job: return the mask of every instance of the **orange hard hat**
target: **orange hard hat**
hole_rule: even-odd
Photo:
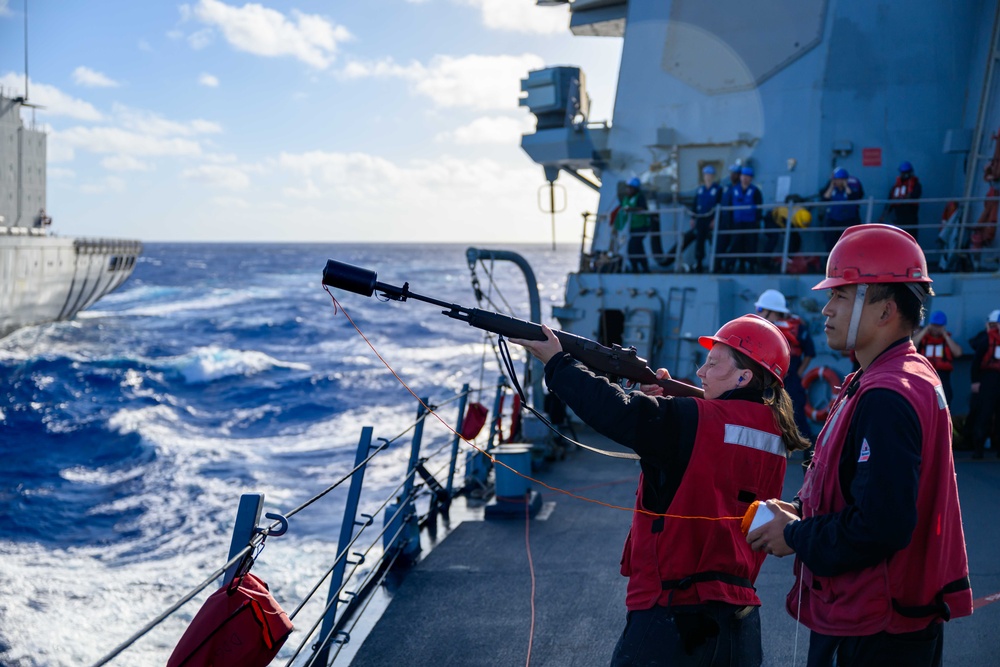
[[[698,343],[709,350],[717,343],[721,343],[745,354],[763,367],[778,380],[779,385],[783,386],[783,379],[789,367],[791,351],[786,338],[776,325],[764,318],[750,313],[735,319],[723,325],[714,336],[701,336]]]
[[[827,261],[826,278],[811,289],[819,290],[853,284],[898,283],[931,283],[924,254],[916,240],[905,231],[895,226],[880,224],[861,224],[847,228],[831,251]]]

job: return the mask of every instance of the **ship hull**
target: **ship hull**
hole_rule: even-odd
[[[10,228],[0,238],[0,338],[21,327],[70,319],[125,282],[134,269],[136,260],[142,251],[142,244],[136,240],[69,238],[57,237],[22,228]]]

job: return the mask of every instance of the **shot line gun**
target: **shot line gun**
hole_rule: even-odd
[[[375,271],[331,259],[326,263],[322,284],[369,297],[377,291],[388,300],[405,301],[409,298],[445,308],[442,313],[451,318],[467,322],[470,326],[507,337],[531,340],[546,340],[540,324],[480,309],[470,308],[411,292],[407,282],[400,286],[379,282]],[[658,379],[645,360],[638,356],[634,348],[623,348],[616,344],[609,348],[595,341],[559,330],[553,330],[564,351],[594,371],[644,384],[657,384],[670,396],[703,398],[703,389],[672,379]]]

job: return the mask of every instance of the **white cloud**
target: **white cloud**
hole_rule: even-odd
[[[195,32],[188,36],[187,40],[192,49],[197,50],[201,50],[208,47],[214,39],[214,30],[207,28]]]
[[[65,116],[88,121],[98,121],[103,118],[102,114],[90,104],[79,99],[69,96],[53,86],[36,82],[32,80],[29,84],[30,101],[43,107],[40,113],[56,116]],[[0,76],[0,86],[9,91],[14,90],[19,94],[24,92],[24,78],[12,72]]]
[[[509,193],[512,184],[519,188],[539,179],[537,173],[527,165],[522,169],[513,169],[494,160],[484,159],[469,160],[447,156],[439,157],[432,160],[413,160],[406,164],[397,164],[384,158],[362,153],[340,153],[313,151],[299,154],[281,153],[278,161],[280,168],[290,172],[300,174],[305,178],[306,186],[299,193],[310,189],[309,182],[314,179],[320,182],[325,196],[338,200],[370,201],[373,196],[378,200],[395,196],[394,193],[406,191],[409,197],[423,199],[429,202],[440,201],[442,191],[456,198],[473,192],[477,195]]]
[[[506,55],[492,56],[472,55],[461,57],[435,56],[427,66],[416,62],[405,66],[397,64],[390,58],[368,63],[357,61],[347,64],[339,74],[349,79],[373,77],[397,77],[409,81],[414,92],[429,97],[438,107],[467,107],[477,109],[507,109],[516,108],[520,92],[520,81],[529,70],[538,69],[544,66],[542,58],[533,54],[524,54],[517,56]]]
[[[140,51],[148,52],[152,52],[153,50],[152,46],[144,39],[140,39],[137,44]]]
[[[156,137],[177,136],[193,136],[199,134],[207,134],[218,133],[222,131],[221,126],[215,122],[199,119],[186,122],[172,121],[150,111],[135,109],[116,103],[113,107],[113,112],[116,120],[125,128],[142,134]]]
[[[71,169],[55,167],[49,167],[47,170],[47,175],[50,180],[68,180],[75,179],[76,175],[75,171]]]
[[[12,15],[9,9],[9,0],[0,0],[0,16],[8,16]]]
[[[434,138],[438,141],[451,142],[462,145],[489,144],[514,145],[518,144],[522,134],[530,133],[535,125],[531,117],[525,116],[514,118],[506,116],[491,116],[478,118],[463,126],[458,127],[453,130],[441,133]]]
[[[370,154],[311,151],[302,153],[282,153],[277,162],[290,182],[280,200],[289,210],[282,238],[304,238],[341,241],[374,238],[372,230],[377,228],[381,237],[400,241],[433,240],[450,241],[490,238],[545,241],[548,237],[548,218],[537,212],[536,192],[543,179],[540,168],[525,160],[469,159],[448,155],[419,160],[393,160]],[[578,228],[580,211],[597,203],[595,195],[572,182],[564,183],[568,193],[572,193],[571,206],[559,218]],[[476,217],[477,225],[469,227],[470,214]],[[268,228],[261,226],[259,232],[267,237]]]
[[[551,34],[568,33],[569,23],[569,11],[566,5],[555,7],[539,7],[534,0],[455,0],[460,4],[479,8],[484,26],[491,29],[538,34]]]
[[[232,154],[209,153],[204,155],[202,159],[207,162],[218,164],[232,164],[238,162],[238,158]]]
[[[250,180],[246,173],[239,168],[219,165],[209,164],[185,170],[180,174],[184,178],[231,190],[246,190],[250,184]]]
[[[198,83],[203,86],[210,87],[214,88],[219,86],[219,79],[215,76],[211,74],[207,73],[202,73],[198,79]]]
[[[100,164],[106,169],[113,171],[148,171],[154,167],[149,163],[141,161],[130,155],[122,155],[120,154],[107,157],[101,160]]]
[[[54,133],[52,137],[72,148],[76,148],[99,154],[108,154],[142,156],[196,156],[201,154],[200,144],[192,140],[180,138],[163,138],[151,136],[114,127],[104,127],[90,128],[78,126]]]
[[[316,199],[322,197],[323,193],[316,185],[312,178],[307,178],[304,187],[300,188],[289,187],[283,188],[282,193],[285,197],[304,199]]]
[[[229,196],[217,196],[210,199],[212,204],[221,208],[229,208],[246,209],[250,208],[250,204],[242,198]]]
[[[70,162],[74,160],[75,156],[74,148],[69,144],[62,141],[57,134],[49,131],[47,143],[47,160],[49,164]],[[49,174],[53,170],[49,169]]]
[[[124,180],[116,176],[108,176],[103,180],[98,182],[87,184],[80,186],[79,191],[85,194],[99,194],[120,193],[126,191],[126,185]]]
[[[76,84],[88,87],[118,87],[120,84],[106,75],[84,66],[79,66],[73,72],[73,79]]]
[[[346,28],[333,23],[321,16],[292,10],[289,18],[280,12],[255,3],[249,3],[239,7],[228,5],[218,0],[202,0],[194,7],[182,6],[182,18],[191,17],[220,31],[228,43],[238,50],[266,57],[291,56],[317,69],[325,69],[334,61],[339,43],[351,39],[351,34]]]

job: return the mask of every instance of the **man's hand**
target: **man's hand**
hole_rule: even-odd
[[[507,339],[512,343],[523,346],[535,357],[545,364],[554,356],[562,351],[561,343],[551,330],[546,325],[541,325],[543,333],[547,336],[545,341],[540,341],[512,338]]]
[[[792,554],[794,550],[789,547],[785,541],[783,533],[784,527],[788,524],[799,519],[794,505],[775,499],[766,501],[767,508],[774,514],[774,518],[766,524],[748,534],[747,541],[753,550],[781,557]]]

